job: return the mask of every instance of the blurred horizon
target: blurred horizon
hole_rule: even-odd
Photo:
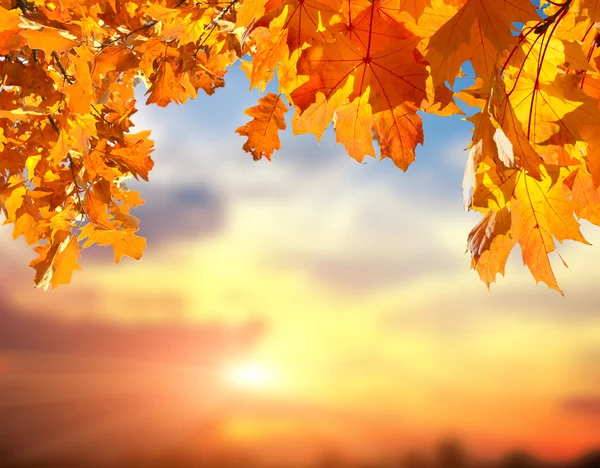
[[[259,457],[233,451],[190,453],[184,450],[172,450],[160,455],[151,457],[139,455],[134,452],[126,454],[120,459],[112,461],[89,459],[74,456],[59,458],[10,460],[10,451],[0,449],[0,468],[31,468],[43,466],[48,468],[59,467],[64,468],[95,467],[110,468],[157,468],[161,467],[184,468],[235,468],[239,467],[252,468],[596,468],[600,463],[600,447],[581,454],[568,460],[545,460],[518,448],[508,451],[496,457],[474,457],[460,441],[452,438],[441,440],[425,451],[415,450],[408,450],[363,460],[353,460],[336,451],[325,451],[315,457],[312,461],[296,463],[269,462]]]
[[[21,238],[13,242],[9,226],[0,230],[0,437],[0,466],[9,468],[77,464],[72,466],[185,466],[218,457],[241,457],[233,466],[353,466],[389,466],[411,452],[430,453],[441,440],[459,440],[473,460],[499,460],[509,451],[524,450],[537,459],[566,463],[600,447],[600,293],[598,286],[600,230],[584,222],[582,232],[595,247],[567,243],[559,249],[570,270],[554,255],[553,264],[565,298],[532,280],[517,251],[511,255],[505,276],[488,291],[471,268],[465,242],[479,215],[463,211],[461,182],[471,125],[459,118],[425,117],[425,146],[417,148],[417,160],[404,174],[389,161],[351,161],[329,128],[319,145],[313,136],[293,136],[288,128],[272,161],[255,161],[241,150],[244,140],[233,132],[249,118],[242,111],[256,103],[258,92],[248,93],[245,76],[237,67],[228,73],[226,89],[179,107],[143,107],[134,117],[137,131],[151,128],[156,147],[150,183],[128,182],[147,202],[132,213],[141,219],[141,234],[149,240],[144,258],[137,262],[127,258],[115,266],[111,249],[94,247],[83,251],[82,271],[75,272],[71,284],[48,293],[32,288],[33,271],[26,266],[34,254]]]

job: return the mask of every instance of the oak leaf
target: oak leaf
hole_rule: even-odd
[[[31,49],[38,49],[44,51],[45,54],[49,56],[53,53],[61,53],[70,50],[78,44],[68,32],[46,26],[37,28],[40,25],[34,25],[32,29],[27,29],[21,32],[21,35],[26,39],[28,44]]]
[[[19,50],[26,42],[25,38],[21,35],[21,30],[20,26],[21,21],[18,10],[8,10],[0,6],[0,54],[7,54],[13,50]]]
[[[51,285],[53,289],[62,284],[66,284],[70,283],[73,272],[82,268],[77,262],[80,257],[80,247],[75,238],[71,236],[67,236],[63,241],[34,248],[38,254],[38,258],[31,262],[30,266],[35,269],[36,275],[34,280],[37,287],[41,287],[46,289]]]
[[[248,138],[243,147],[244,151],[251,153],[255,161],[264,157],[270,160],[274,150],[280,149],[281,146],[278,132],[286,129],[284,114],[288,111],[280,96],[270,93],[260,99],[258,105],[248,109],[245,113],[254,118],[249,122],[236,130],[237,133]]]
[[[140,259],[146,246],[146,240],[129,230],[113,229],[97,229],[90,224],[88,224],[81,229],[79,240],[86,239],[83,246],[88,247],[94,243],[103,246],[110,246],[113,248],[115,261],[117,264],[121,260],[123,256],[128,256],[134,259]]]

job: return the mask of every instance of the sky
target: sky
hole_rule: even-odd
[[[65,456],[113,461],[137,452],[154,457],[174,450],[199,455],[216,451],[253,456],[271,462],[299,463],[329,453],[365,460],[428,447],[444,437],[458,437],[475,453],[487,458],[518,447],[547,459],[566,459],[600,445],[600,334],[599,247],[573,243],[558,247],[570,270],[552,258],[564,298],[531,278],[516,249],[509,261],[506,276],[488,290],[471,268],[465,240],[479,215],[463,211],[461,182],[472,125],[459,119],[425,116],[425,145],[417,149],[417,160],[405,174],[388,160],[367,159],[361,164],[349,158],[329,128],[320,143],[311,135],[294,136],[288,128],[272,161],[255,161],[241,150],[244,139],[233,132],[248,120],[242,110],[256,104],[258,93],[251,92],[241,70],[231,69],[224,89],[181,106],[142,107],[134,119],[138,130],[151,129],[156,149],[150,183],[129,182],[147,202],[134,212],[149,243],[142,261],[127,259],[115,266],[110,248],[91,248],[83,252],[82,271],[76,272],[70,285],[48,292],[32,288],[33,271],[26,266],[35,255],[22,239],[13,242],[10,226],[0,228],[0,421],[0,456],[23,461]],[[582,230],[591,244],[600,244],[600,229],[584,222]]]

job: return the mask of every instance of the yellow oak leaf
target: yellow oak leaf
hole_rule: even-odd
[[[143,131],[138,133],[125,136],[125,145],[112,149],[110,153],[110,158],[130,173],[137,178],[138,176],[147,181],[149,172],[152,168],[154,164],[149,154],[153,151],[154,142],[148,138],[151,131]]]
[[[0,6],[0,54],[4,55],[8,54],[13,50],[18,50],[26,44],[26,39],[21,34],[21,29],[20,25],[21,21],[18,10],[8,10]]]
[[[85,248],[95,243],[102,246],[106,246],[110,245],[113,248],[115,261],[118,264],[123,256],[128,256],[136,260],[142,257],[146,244],[146,239],[138,236],[132,231],[119,229],[117,230],[97,229],[89,223],[81,229],[79,239],[87,239],[84,244]]]
[[[273,151],[280,148],[280,141],[278,131],[286,129],[284,114],[288,111],[281,97],[273,93],[269,93],[264,97],[259,100],[259,104],[246,110],[245,113],[254,118],[245,125],[236,129],[236,133],[248,137],[243,147],[244,151],[252,154],[254,160],[258,160],[265,156],[270,161]]]
[[[81,266],[76,262],[80,256],[80,247],[75,237],[66,234],[66,237],[60,236],[54,243],[34,248],[38,254],[38,258],[32,261],[30,266],[36,270],[34,282],[36,287],[47,289],[51,285],[53,289],[62,284],[66,284],[70,283],[73,271],[81,270]]]
[[[36,24],[35,27],[40,29],[26,29],[21,31],[21,35],[26,39],[30,48],[35,49],[43,50],[46,55],[50,56],[53,52],[58,53],[62,53],[67,51],[78,45],[76,38],[66,31],[60,30],[46,26],[42,27]]]
[[[190,82],[188,74],[183,74],[179,76],[175,75],[172,65],[166,60],[163,60],[156,74],[151,77],[151,85],[147,93],[148,95],[147,104],[154,103],[162,107],[166,107],[170,102],[174,102],[178,104],[186,102],[190,98],[196,98],[196,92]]]

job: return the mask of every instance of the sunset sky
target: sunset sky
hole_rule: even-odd
[[[177,450],[193,454],[215,451],[248,454],[270,461],[300,462],[334,452],[355,459],[385,458],[412,448],[426,449],[443,437],[458,437],[477,455],[489,458],[519,446],[545,458],[569,458],[600,444],[600,229],[584,222],[582,232],[594,246],[566,244],[559,249],[570,271],[554,256],[555,272],[566,298],[533,281],[516,250],[508,261],[507,274],[489,292],[472,270],[465,250],[467,234],[480,217],[463,209],[461,181],[472,125],[457,118],[425,117],[425,143],[406,175],[387,161],[368,160],[362,165],[348,157],[329,128],[319,145],[313,136],[293,136],[288,129],[272,161],[255,161],[241,150],[244,140],[233,131],[248,120],[242,110],[256,104],[258,94],[248,92],[246,79],[237,68],[229,72],[226,88],[179,107],[142,107],[135,119],[138,130],[151,129],[156,147],[150,183],[130,183],[148,203],[135,211],[149,244],[142,261],[126,259],[116,266],[109,248],[88,248],[70,285],[46,292],[32,288],[33,271],[26,266],[35,255],[22,239],[12,241],[10,226],[0,229],[0,419],[0,452],[19,460],[70,455],[114,460],[135,453],[158,455]]]

